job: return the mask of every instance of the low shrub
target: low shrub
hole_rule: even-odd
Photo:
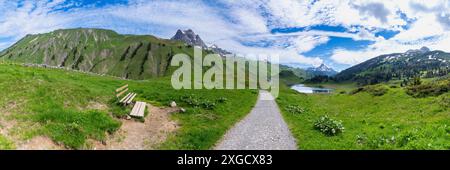
[[[372,85],[361,87],[358,88],[350,92],[351,95],[356,94],[362,92],[366,92],[374,96],[381,96],[387,93],[388,92],[388,88],[386,88],[386,86],[379,84],[377,85]]]
[[[226,103],[228,99],[224,97],[220,97],[217,101],[220,103]]]
[[[183,96],[181,97],[181,101],[182,101],[190,106],[195,107],[199,107],[201,105],[201,101],[200,103],[199,99],[195,98],[193,95],[189,95],[187,96]]]
[[[289,105],[284,109],[290,113],[295,114],[301,114],[305,112],[305,110],[299,106],[295,105]]]
[[[447,108],[446,109],[450,108],[450,93],[446,93],[448,94],[441,96],[438,100],[439,105],[443,108]]]
[[[359,93],[363,91],[365,89],[362,87],[358,87],[360,88],[357,88],[349,92],[349,94],[353,95]]]
[[[406,89],[406,93],[411,96],[419,98],[423,97],[434,96],[438,96],[444,93],[449,92],[450,88],[450,82],[449,80],[445,80],[447,81],[434,82],[412,86],[407,87]]]
[[[187,104],[192,107],[200,107],[202,108],[211,110],[215,108],[216,107],[216,103],[210,100],[199,98],[198,98],[193,95],[186,95],[188,96],[183,96],[181,97],[181,101]],[[219,97],[218,101],[226,102],[226,98],[220,99]]]
[[[397,142],[397,138],[396,140],[395,136],[387,136],[381,135],[383,136],[379,136],[372,138],[368,139],[366,145],[373,149],[381,148],[383,147],[390,148],[395,147],[395,146]]]
[[[393,88],[398,88],[398,86],[396,85],[391,85],[388,87]]]
[[[206,109],[210,109],[211,110],[215,108],[216,104],[217,103],[207,100],[205,100],[201,102],[201,104],[202,108]]]
[[[324,134],[328,136],[334,136],[339,134],[343,132],[345,128],[344,127],[341,121],[334,120],[330,118],[326,115],[323,116],[322,116],[317,120],[315,121],[314,126],[315,129],[318,130]]]

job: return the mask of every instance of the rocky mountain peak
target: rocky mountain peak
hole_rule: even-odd
[[[427,47],[423,46],[424,47],[420,48],[420,51],[424,53],[428,52],[431,50]]]
[[[329,67],[322,63],[320,66],[316,67],[312,67],[307,69],[307,71],[313,74],[314,75],[323,75],[332,76],[338,73],[333,69]]]
[[[421,49],[411,49],[405,52],[408,54],[415,53],[420,53],[421,54],[429,52],[431,50],[429,48],[424,46],[424,47],[419,48]]]
[[[190,45],[197,46],[199,46],[203,48],[207,48],[206,44],[203,41],[198,34],[194,34],[196,33],[192,30],[190,29],[184,30],[180,30],[179,28],[176,33],[171,39],[172,40],[179,40],[184,42]]]

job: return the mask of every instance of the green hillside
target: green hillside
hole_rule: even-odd
[[[122,35],[110,30],[96,29],[73,29],[57,30],[49,33],[32,35],[28,35],[9,48],[2,51],[0,54],[0,60],[22,63],[30,63],[41,64],[97,73],[132,79],[143,79],[162,76],[166,75],[171,58],[174,54],[183,53],[192,56],[193,50],[191,46],[187,46],[181,42],[162,39],[148,35]]]

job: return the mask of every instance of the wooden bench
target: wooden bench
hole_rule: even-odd
[[[144,117],[145,110],[146,106],[146,103],[144,102],[139,102],[138,100],[134,106],[130,114],[130,116],[139,117]]]
[[[123,103],[124,105],[128,105],[132,103],[133,99],[135,98],[137,94],[135,93],[130,92],[125,95],[125,96],[121,98],[127,91],[128,93],[128,84],[125,85],[115,90],[117,99],[119,100],[119,103]],[[146,107],[146,103],[144,102],[137,101],[134,106],[131,112],[130,111],[130,116],[137,117],[144,117],[144,115]]]
[[[120,99],[119,101],[119,102],[124,104],[125,105],[131,104],[133,100],[136,96],[138,94],[134,93],[127,93],[127,95],[126,95],[122,98],[121,99],[119,98],[129,90],[128,88],[128,84],[127,84],[115,90],[117,99]]]

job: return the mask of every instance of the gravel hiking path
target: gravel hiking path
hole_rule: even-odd
[[[293,150],[297,149],[296,142],[289,130],[287,125],[283,119],[273,96],[269,92],[260,90],[258,100],[255,106],[247,116],[226,133],[224,137],[215,148],[217,150]]]

